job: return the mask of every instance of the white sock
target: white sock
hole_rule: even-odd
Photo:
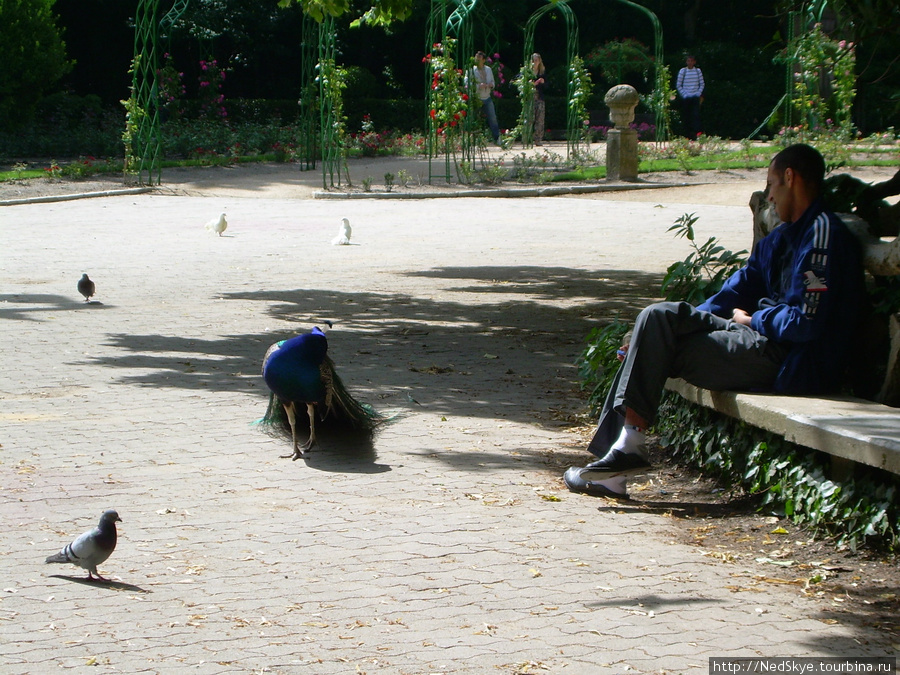
[[[626,424],[624,425],[619,437],[611,447],[611,450],[617,449],[627,454],[635,454],[640,456],[645,459],[648,459],[648,454],[646,436],[643,430],[638,427]]]
[[[623,494],[621,495],[627,494],[627,480],[625,476],[617,476],[609,479],[599,480],[592,480],[591,483],[595,485],[599,484],[616,493]]]

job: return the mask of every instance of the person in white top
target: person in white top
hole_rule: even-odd
[[[489,129],[495,144],[500,144],[499,124],[493,102],[493,95],[495,83],[492,69],[485,64],[486,57],[483,51],[477,51],[475,55],[475,65],[472,69],[472,74],[478,97],[482,105],[482,110],[486,116]]]
[[[678,93],[682,100],[683,124],[686,131],[686,137],[693,140],[697,138],[701,132],[700,110],[704,97],[705,82],[701,69],[696,66],[696,58],[689,54],[686,58],[686,66],[680,69],[677,77],[676,86]]]

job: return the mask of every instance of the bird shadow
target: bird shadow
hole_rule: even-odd
[[[377,474],[391,471],[391,466],[378,463],[374,440],[377,430],[365,430],[343,429],[333,426],[324,433],[320,433],[317,445],[298,459],[303,461],[307,467],[325,472],[342,473]],[[290,432],[281,428],[271,429],[263,429],[275,438],[290,441]],[[298,428],[304,428],[298,419]],[[288,442],[284,449],[291,449]]]
[[[146,593],[150,593],[151,591],[135,585],[117,581],[87,578],[56,574],[53,574],[48,577],[60,579],[88,586],[106,588],[111,590],[122,591]]]
[[[75,300],[66,296],[54,294],[0,294],[0,319],[35,321],[44,321],[40,314],[63,311],[80,310],[96,307],[101,307],[105,309],[115,307],[104,305],[101,301],[93,300],[86,302],[82,300]]]
[[[308,468],[326,472],[343,473],[376,474],[392,471],[390,465],[378,463],[373,439],[370,435],[368,438],[339,438],[329,437],[323,444],[309,452],[301,458]]]

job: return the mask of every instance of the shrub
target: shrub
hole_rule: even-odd
[[[122,136],[123,118],[120,110],[102,106],[98,96],[79,97],[64,92],[43,98],[37,105],[33,119],[14,131],[0,132],[0,155],[8,157],[75,157],[80,156],[121,157],[123,153]]]
[[[55,85],[57,81],[71,70],[73,63],[66,58],[65,45],[61,38],[61,31],[56,24],[56,18],[52,11],[54,0],[4,0],[0,5],[0,107],[0,125],[7,131],[18,127],[30,120],[41,97]]]

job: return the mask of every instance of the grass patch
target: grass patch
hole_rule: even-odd
[[[52,160],[47,168],[16,168],[0,171],[0,183],[9,181],[37,179],[46,177],[53,178],[83,179],[92,175],[123,174],[123,161],[119,159],[108,159],[101,162],[82,160],[59,164]],[[160,161],[160,168],[182,168],[219,166],[280,161],[277,152],[251,155],[231,156],[210,155],[199,158],[177,159],[164,159]]]
[[[0,171],[0,182],[18,180],[22,180],[38,178],[45,176],[48,173],[44,170],[36,169],[26,169],[24,170],[20,170]]]
[[[711,137],[694,143],[679,138],[666,144],[644,143],[640,145],[639,174],[677,172],[741,170],[767,167],[773,155],[779,151],[781,147],[744,143],[740,149],[726,149],[726,143],[720,139]],[[241,163],[286,162],[297,160],[301,157],[297,146],[287,141],[282,143],[269,136],[264,139],[249,136],[251,125],[241,125],[242,134],[222,128],[214,128],[228,136],[219,149],[205,149],[206,144],[199,144],[197,131],[185,146],[195,149],[180,155],[173,150],[160,164],[161,168],[224,166]],[[541,157],[529,157],[524,154],[512,157],[516,181],[529,183],[598,181],[607,178],[606,165],[598,165],[598,152],[572,158],[551,154]],[[46,167],[21,163],[0,171],[0,182],[35,179],[40,177],[82,179],[97,174],[122,174],[124,164],[120,158],[97,159],[81,157],[77,160],[59,163],[51,159]],[[887,167],[900,167],[900,160],[893,145],[874,146],[864,140],[847,146],[843,145],[843,155],[832,157],[831,168],[845,169],[864,166]],[[386,154],[409,156],[420,152],[412,134],[372,135],[375,139],[363,151],[359,138],[352,139],[347,154],[352,157]],[[195,127],[210,134],[210,124]],[[274,149],[268,152],[262,152],[270,146]],[[270,129],[259,130],[257,136]]]
[[[689,173],[693,171],[717,171],[762,168],[767,168],[772,158],[781,148],[774,147],[754,147],[751,154],[740,151],[731,151],[724,153],[686,157],[682,155],[676,158],[668,157],[655,157],[639,160],[638,174],[673,172]],[[843,161],[836,167],[840,169],[865,166],[886,167],[900,167],[900,160],[895,151],[877,149],[861,146],[850,148],[855,156]],[[606,179],[606,166],[592,166],[579,168],[555,175],[552,180],[574,182]]]

